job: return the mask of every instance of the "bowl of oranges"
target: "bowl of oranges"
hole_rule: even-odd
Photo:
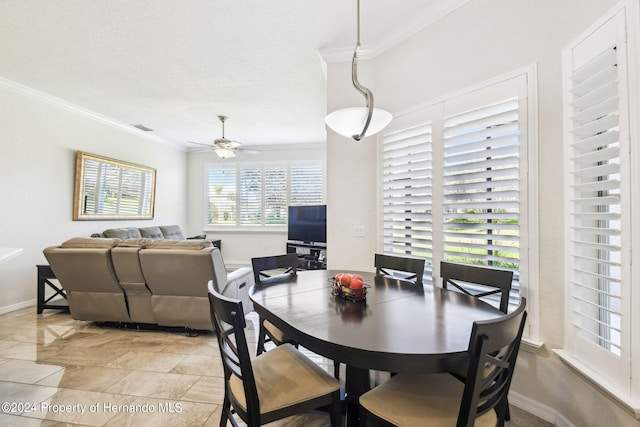
[[[332,285],[332,294],[353,301],[366,301],[367,287],[368,287],[364,282],[361,275],[349,273],[338,273],[331,279]]]

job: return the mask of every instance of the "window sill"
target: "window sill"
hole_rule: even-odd
[[[586,365],[578,360],[562,349],[554,349],[553,352],[567,365],[575,372],[587,381],[597,389],[611,398],[619,404],[622,408],[626,410],[637,419],[640,419],[640,400],[635,399],[628,395],[623,393],[620,389],[612,384],[604,377],[598,374]]]
[[[233,226],[235,227],[207,227],[203,228],[203,233],[210,234],[255,234],[286,234],[287,230],[286,226],[268,227],[259,226],[253,227],[249,226],[241,227]]]

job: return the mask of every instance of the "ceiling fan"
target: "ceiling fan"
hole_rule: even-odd
[[[190,152],[196,152],[215,151],[218,156],[223,159],[235,157],[235,152],[238,151],[250,154],[259,154],[259,151],[241,148],[241,143],[227,139],[224,135],[224,128],[225,122],[229,117],[221,115],[218,117],[222,124],[222,137],[214,140],[213,145],[188,141],[189,143],[209,147],[205,149],[190,150]]]

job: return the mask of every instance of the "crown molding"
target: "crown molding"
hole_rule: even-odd
[[[446,1],[436,1],[432,2],[426,8],[399,27],[388,32],[382,37],[371,45],[363,45],[360,50],[358,57],[360,59],[372,59],[405,40],[442,18],[465,3],[470,0],[448,0]],[[323,49],[319,51],[323,60],[327,63],[344,62],[352,59],[354,48],[342,48]]]
[[[48,104],[53,106],[101,123],[106,125],[167,146],[184,151],[187,149],[165,139],[147,133],[132,126],[102,115],[64,100],[37,90],[5,78],[0,77],[0,87],[4,88],[13,92]]]

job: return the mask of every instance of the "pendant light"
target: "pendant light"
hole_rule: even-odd
[[[352,60],[352,84],[359,92],[363,94],[366,100],[366,107],[355,107],[347,108],[335,111],[328,115],[325,120],[326,124],[337,133],[352,138],[357,141],[359,141],[366,136],[370,136],[382,130],[390,123],[392,116],[389,112],[374,108],[374,99],[372,91],[359,83],[357,76],[357,60],[360,47],[360,0],[357,0],[357,41]]]

